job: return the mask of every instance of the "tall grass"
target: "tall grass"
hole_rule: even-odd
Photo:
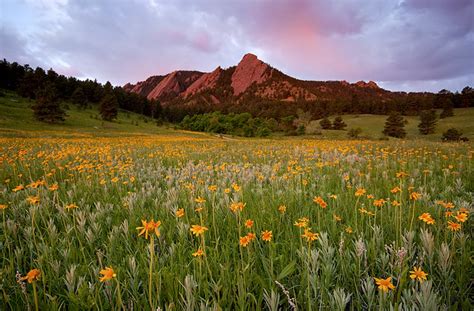
[[[429,310],[441,308],[472,309],[471,291],[472,267],[471,219],[474,185],[472,146],[425,143],[363,142],[289,140],[207,141],[194,138],[175,140],[152,136],[132,138],[0,139],[0,204],[2,208],[0,289],[3,309],[22,309],[35,307],[35,290],[40,310],[73,309],[185,309],[304,309],[351,310],[388,308]],[[144,239],[136,228],[148,219],[161,220],[160,235]],[[115,279],[100,281],[100,271],[106,267],[114,268]],[[31,283],[19,279],[36,267],[42,274]],[[420,267],[427,275],[425,280],[410,278],[415,267]],[[373,278],[388,280],[394,287],[385,292]],[[197,236],[191,232],[191,225],[206,226],[209,230]],[[302,236],[309,227],[318,236],[314,242]],[[429,224],[419,216],[428,212],[435,223]],[[262,240],[262,231],[272,231],[271,240]],[[365,190],[364,194],[356,196],[358,189]],[[246,227],[248,218],[254,223]]]

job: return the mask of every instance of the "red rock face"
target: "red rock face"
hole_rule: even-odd
[[[359,81],[353,84],[358,87],[367,88],[378,89],[379,87],[374,81],[370,81],[367,83],[364,81]]]
[[[222,70],[220,66],[210,73],[206,73],[202,75],[202,76],[189,86],[183,94],[184,98],[194,94],[206,89],[211,88],[213,88],[216,84],[222,72]]]
[[[258,59],[255,55],[251,54],[246,54],[243,58],[239,63],[234,72],[232,76],[232,81],[231,85],[234,91],[234,95],[238,95],[245,91],[252,83],[256,82],[257,84],[261,83],[265,81],[271,76],[271,72],[268,72],[269,66],[263,62]]]

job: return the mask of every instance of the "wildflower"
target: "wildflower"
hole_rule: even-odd
[[[208,185],[208,190],[212,192],[218,191],[217,190],[217,186],[215,185],[210,185],[209,187]]]
[[[177,210],[175,214],[177,218],[180,218],[184,216],[185,214],[184,208],[181,208]]]
[[[37,204],[41,201],[40,200],[39,196],[29,196],[27,199],[27,200],[29,203],[35,205],[33,204]]]
[[[382,197],[382,199],[374,200],[373,204],[374,206],[379,207],[383,206],[386,202],[386,199],[385,201]]]
[[[272,238],[272,231],[270,231],[264,230],[266,231],[262,231],[261,236],[262,236],[262,240],[268,242],[270,242]]]
[[[353,233],[353,229],[349,226],[347,227],[346,227],[345,231],[347,232],[345,233],[352,234]]]
[[[58,190],[59,187],[57,183],[56,183],[52,185],[48,188],[50,191],[54,191]]]
[[[224,191],[226,194],[230,193],[231,191],[231,189],[229,188],[225,188]]]
[[[317,203],[320,207],[324,209],[325,208],[327,207],[327,204],[322,197],[318,196],[313,198],[313,202]]]
[[[449,221],[448,222],[448,229],[452,231],[457,231],[461,229],[461,224],[455,222]]]
[[[256,237],[256,235],[254,233],[250,232],[247,234],[247,236],[250,240],[251,241],[255,239]]]
[[[238,211],[242,211],[246,205],[245,203],[241,202],[232,202],[231,207],[230,205],[230,210],[231,208],[232,212],[236,213]]]
[[[248,229],[252,228],[252,227],[254,223],[254,221],[250,219],[247,219],[245,222],[245,227],[250,228]]]
[[[69,204],[64,207],[69,210],[70,209],[74,209],[79,207],[75,204],[73,203]]]
[[[286,211],[287,207],[285,205],[281,205],[278,207],[278,211],[282,214],[284,214]]]
[[[401,205],[401,203],[396,200],[393,200],[391,203],[392,206],[397,207]]]
[[[420,220],[421,220],[426,223],[430,225],[435,223],[435,220],[431,217],[430,213],[424,213],[417,218]]]
[[[335,200],[336,198],[337,200],[337,195],[333,194],[332,193],[329,197]]]
[[[456,216],[455,217],[457,221],[462,223],[466,221],[468,217],[468,214],[466,213],[458,212]]]
[[[428,279],[426,277],[428,274],[423,271],[422,271],[421,267],[414,267],[413,271],[410,271],[410,278],[413,280],[418,280],[421,284],[424,280]]]
[[[192,225],[191,229],[190,229],[192,233],[196,236],[203,235],[208,229],[207,227],[199,225]]]
[[[116,273],[114,271],[111,267],[107,267],[104,269],[100,270],[100,274],[104,275],[100,278],[100,282],[104,282],[116,277]]]
[[[387,279],[382,279],[376,278],[374,277],[376,284],[381,291],[387,292],[390,290],[396,289],[395,288],[395,286],[391,283],[392,277],[388,277]]]
[[[421,194],[416,192],[411,192],[410,195],[410,199],[414,201],[417,201],[421,196]]]
[[[333,217],[336,222],[339,222],[343,219],[341,217],[335,214],[333,214]]]
[[[160,236],[160,232],[158,228],[161,224],[161,221],[154,222],[153,218],[151,221],[142,220],[142,227],[138,227],[135,229],[140,230],[138,237],[144,234],[145,234],[145,239],[148,239],[148,235],[153,233],[151,232],[153,232],[157,235],[155,236]]]
[[[198,250],[196,252],[192,253],[192,256],[195,257],[200,257],[204,255],[204,253],[202,249],[200,248],[198,248]]]
[[[445,213],[445,217],[448,218],[453,216],[455,214],[451,211],[446,211]]]
[[[233,183],[235,184],[232,184],[232,187],[235,192],[239,192],[241,189],[241,187],[237,184]]]
[[[194,211],[198,213],[201,212],[203,209],[203,207],[197,207],[193,210],[196,210]]]
[[[304,217],[302,218],[301,218],[297,221],[296,221],[294,225],[300,228],[304,228],[307,227],[309,220],[308,218]]]
[[[249,237],[247,236],[243,236],[245,237],[240,237],[239,242],[239,244],[243,247],[249,246],[248,245],[250,242],[251,241]]]
[[[451,202],[447,202],[443,204],[446,209],[451,209],[455,207],[455,205]]]
[[[21,185],[19,185],[13,189],[11,190],[14,192],[15,192],[19,191],[24,190],[24,186],[20,184]]]
[[[311,232],[311,228],[308,228],[304,230],[304,234],[301,236],[307,240],[307,242],[311,242],[317,240],[320,234]]]
[[[200,197],[195,198],[195,199],[194,201],[199,204],[205,203],[206,201],[205,199],[199,196]]]
[[[356,193],[355,191],[355,196],[359,197],[364,195],[366,192],[367,191],[363,188],[357,188]]]
[[[118,177],[115,177],[111,179],[111,182],[116,183],[120,180],[119,179]]]
[[[368,196],[367,194],[367,199],[374,199],[374,195],[370,194]]]
[[[401,188],[397,186],[397,187],[394,188],[389,191],[394,194],[395,194],[401,191]]]
[[[26,275],[26,276],[20,278],[20,281],[24,281],[27,280],[29,284],[30,283],[39,279],[41,275],[41,271],[40,270],[35,268],[35,269],[30,270]]]
[[[403,172],[397,172],[396,175],[397,178],[403,178],[407,176],[409,176],[409,174],[406,174],[408,173],[401,171]]]
[[[8,206],[5,204],[0,204],[0,210],[3,210],[7,208]]]

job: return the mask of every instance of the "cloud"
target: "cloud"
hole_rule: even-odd
[[[6,0],[8,18],[2,23],[1,40],[7,47],[0,51],[9,58],[27,62],[32,59],[45,67],[53,67],[61,72],[77,73],[82,77],[90,77],[119,84],[141,80],[153,74],[164,74],[177,69],[193,69],[209,71],[220,65],[226,67],[236,64],[245,52],[253,52],[273,66],[301,79],[376,80],[393,89],[435,91],[444,83],[455,89],[462,89],[462,83],[473,84],[474,69],[474,39],[473,20],[474,4],[467,0],[395,0],[389,1],[369,0],[362,2],[349,0],[329,1],[292,0],[192,1],[126,0],[80,1],[52,0],[14,2]]]

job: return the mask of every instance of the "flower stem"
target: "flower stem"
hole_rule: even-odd
[[[38,303],[37,291],[36,286],[36,281],[33,281],[32,285],[33,285],[34,300],[35,306],[35,310],[37,311],[39,310]]]

